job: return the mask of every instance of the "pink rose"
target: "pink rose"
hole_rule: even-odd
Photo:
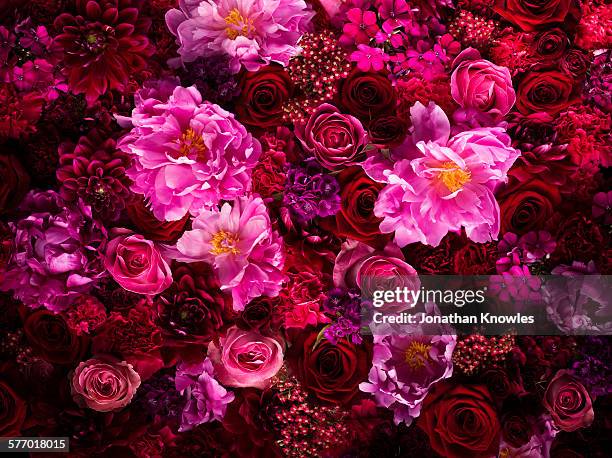
[[[453,64],[455,68],[451,76],[451,93],[453,98],[464,110],[481,112],[489,115],[493,121],[497,121],[507,114],[515,103],[516,98],[508,68],[499,66],[481,58],[479,52],[472,48],[467,48],[458,55]]]
[[[594,416],[592,401],[586,388],[567,370],[559,370],[549,384],[544,395],[543,404],[550,413],[555,425],[564,431],[571,432],[583,427],[587,427],[592,423]]]
[[[146,239],[141,235],[128,232],[111,240],[107,246],[105,260],[105,267],[119,285],[129,291],[141,294],[154,295],[160,293],[169,287],[172,282],[172,274],[169,266],[160,253],[154,242]]]
[[[71,388],[74,399],[79,404],[100,412],[107,412],[121,409],[130,403],[141,382],[140,376],[134,370],[131,364],[111,357],[97,357],[80,363],[72,375]]]
[[[321,165],[330,170],[339,170],[347,166],[362,162],[365,158],[364,148],[367,142],[367,135],[360,121],[351,115],[340,113],[336,107],[330,104],[324,103],[314,111],[305,125],[300,125],[296,130],[296,134],[307,152],[311,153]]]
[[[276,374],[283,364],[283,351],[280,343],[276,340],[253,331],[245,331],[234,326],[227,331],[226,336],[219,339],[219,347],[214,341],[209,344],[208,351],[208,356],[213,363],[220,382],[225,385],[236,387],[253,387],[262,389],[266,387],[270,378]]]

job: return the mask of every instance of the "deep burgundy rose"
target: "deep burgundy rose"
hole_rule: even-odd
[[[590,63],[588,54],[584,51],[576,48],[572,48],[564,55],[560,65],[567,73],[576,78],[582,78],[586,73]]]
[[[563,55],[569,44],[569,39],[566,33],[561,28],[553,28],[553,29],[541,32],[536,38],[535,43],[535,49],[539,56],[551,60],[559,59]]]
[[[558,71],[531,71],[520,81],[517,92],[517,99],[516,106],[521,113],[526,114],[538,112],[546,112],[552,115],[556,114],[574,103],[578,100],[574,90],[574,78],[566,73]]]
[[[366,158],[364,150],[367,142],[367,135],[360,121],[352,115],[340,113],[337,108],[330,104],[324,102],[314,110],[307,123],[298,125],[295,132],[307,152],[312,154],[322,166],[330,170],[335,171],[360,162]]]
[[[533,429],[531,424],[526,416],[515,413],[510,413],[512,414],[506,415],[502,418],[501,427],[503,437],[506,442],[513,447],[518,448],[526,444],[530,439],[533,433]]]
[[[560,192],[557,186],[533,176],[525,181],[515,183],[496,195],[500,205],[501,217],[501,229],[500,233],[511,232],[518,234],[523,234],[532,230],[547,228],[552,223],[551,219],[556,212],[561,200]]]
[[[341,172],[338,176],[340,187],[341,207],[334,217],[327,218],[322,225],[339,237],[348,238],[371,244],[377,243],[384,245],[389,238],[382,235],[379,229],[381,218],[376,217],[373,211],[379,192],[383,188],[382,184],[374,181],[368,177],[361,167],[349,167]]]
[[[283,106],[291,96],[292,90],[292,83],[289,75],[282,66],[273,64],[265,67],[256,72],[245,72],[240,81],[241,93],[235,104],[237,117],[243,124],[264,128],[281,124],[284,113]]]
[[[364,124],[368,125],[371,120],[377,117],[381,114],[392,114],[396,103],[396,98],[394,90],[390,81],[385,74],[374,72],[362,72],[355,68],[345,80],[341,80],[337,97],[338,102],[343,109],[360,119]]]
[[[6,154],[0,151],[0,214],[13,209],[19,204],[29,189],[30,181],[30,177],[18,159],[12,154]]]
[[[15,391],[9,384],[4,381],[0,380],[0,437],[4,437],[19,436],[21,428],[25,420],[27,407],[26,403]]]
[[[372,120],[369,124],[368,129],[370,140],[373,144],[382,148],[388,148],[400,145],[404,140],[407,134],[408,124],[406,121],[394,115],[382,115]]]
[[[494,11],[510,22],[520,27],[522,30],[527,32],[548,27],[552,24],[561,24],[569,20],[571,16],[579,14],[579,8],[576,0],[495,0],[494,7]]]
[[[292,354],[288,356],[288,360],[294,367],[295,375],[305,387],[313,392],[319,399],[337,404],[347,404],[359,393],[358,385],[367,379],[368,370],[371,365],[372,352],[370,343],[365,342],[360,345],[355,345],[345,339],[340,340],[336,346],[326,339],[317,342],[318,332],[312,332],[308,333],[302,332],[293,343],[291,350]]]
[[[85,336],[79,336],[75,330],[69,326],[65,319],[62,315],[54,313],[46,309],[38,309],[27,315],[24,321],[24,332],[30,345],[36,354],[45,360],[53,364],[68,365],[72,364],[79,360],[83,356],[87,349],[89,344],[89,339]]]
[[[543,404],[549,412],[556,426],[565,431],[571,432],[581,428],[589,426],[593,421],[594,417],[594,413],[591,399],[587,390],[578,379],[566,370],[559,370],[549,384],[544,395]]]
[[[261,296],[249,302],[241,313],[239,320],[237,322],[238,326],[244,329],[251,329],[256,330],[265,335],[269,334],[278,328],[277,315],[274,311],[280,306],[280,297],[271,298],[266,296]]]
[[[429,437],[432,448],[441,455],[447,458],[489,458],[497,455],[499,450],[500,432],[500,424],[488,389],[481,385],[457,385],[452,382],[443,381],[436,384],[425,399],[417,425],[426,432]]]
[[[155,218],[151,211],[145,205],[142,198],[135,198],[128,203],[127,208],[128,215],[133,224],[137,227],[139,232],[146,238],[153,241],[170,242],[176,241],[182,234],[189,219],[189,214],[186,214],[182,219],[175,221],[161,221]]]
[[[469,240],[465,237],[465,245],[457,249],[453,254],[453,270],[455,274],[462,275],[489,275],[495,273],[495,263],[498,257],[496,242],[482,243],[476,243]]]

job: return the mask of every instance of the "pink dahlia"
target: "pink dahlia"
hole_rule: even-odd
[[[220,208],[201,212],[193,221],[193,229],[184,233],[177,243],[176,247],[181,261],[204,261],[213,265],[220,281],[222,290],[231,290],[234,310],[243,310],[246,304],[252,299],[263,295],[273,297],[279,294],[284,277],[281,271],[284,263],[284,255],[282,250],[281,239],[277,232],[272,230],[271,222],[262,198],[244,197],[234,201],[233,205],[226,203]]]
[[[11,226],[15,235],[14,250],[1,287],[5,291],[12,290],[16,298],[33,308],[43,306],[55,312],[59,312],[71,305],[83,294],[88,293],[100,278],[105,275],[98,250],[105,241],[106,235],[103,228],[92,220],[90,208],[85,206],[79,201],[78,206],[67,204],[54,190],[44,192],[31,192],[25,199],[20,209],[28,215]]]
[[[230,200],[244,194],[250,186],[251,174],[261,153],[261,146],[231,114],[217,105],[202,101],[200,93],[194,88],[176,87],[170,92],[167,82],[162,82],[158,89],[144,89],[136,94],[136,105],[131,118],[119,120],[125,125],[132,124],[134,129],[119,141],[118,147],[132,155],[135,164],[126,172],[133,181],[132,191],[143,194],[150,203],[152,211],[156,218],[163,221],[175,221],[184,217],[187,211],[196,216],[201,209],[214,207],[222,200]]]
[[[497,127],[475,129],[463,132],[449,139],[450,124],[444,112],[432,102],[428,108],[417,102],[411,110],[413,133],[408,145],[400,154],[403,158],[393,164],[381,165],[368,161],[364,167],[373,178],[388,183],[379,195],[374,211],[376,216],[384,218],[379,227],[383,233],[395,232],[395,242],[401,246],[416,242],[437,246],[448,231],[459,231],[463,226],[469,238],[477,242],[485,242],[498,237],[500,227],[499,206],[494,197],[496,187],[507,180],[507,172],[520,153],[510,146],[511,140],[503,128]]]
[[[178,51],[183,62],[192,62],[201,57],[209,57],[216,54],[227,54],[231,57],[230,65],[233,72],[237,73],[242,65],[249,71],[255,71],[271,62],[277,62],[286,66],[290,58],[298,52],[297,43],[302,34],[306,31],[309,23],[314,14],[304,0],[180,0],[180,9],[172,9],[166,15],[166,22],[169,29],[177,38],[180,46]]]

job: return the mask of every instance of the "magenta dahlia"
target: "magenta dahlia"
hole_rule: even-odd
[[[76,14],[64,13],[57,17],[54,24],[56,28],[62,32],[55,40],[63,48],[65,65],[69,84],[73,94],[85,94],[89,106],[109,89],[123,91],[130,76],[146,67],[146,59],[155,52],[147,37],[147,33],[151,25],[151,19],[141,17],[139,13],[144,2],[140,0],[76,0]]]
[[[91,206],[93,215],[103,220],[116,220],[120,215],[121,210],[125,208],[126,201],[130,194],[129,187],[131,182],[125,173],[130,163],[129,157],[123,152],[116,149],[116,142],[111,138],[104,138],[100,132],[94,130],[87,136],[81,137],[76,145],[69,143],[63,143],[59,149],[59,159],[60,165],[57,171],[57,177],[61,185],[60,194],[67,202],[76,202],[80,197],[87,204]]]

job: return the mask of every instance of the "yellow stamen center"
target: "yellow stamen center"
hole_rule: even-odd
[[[447,188],[449,191],[454,192],[462,188],[471,178],[471,171],[466,171],[460,168],[453,162],[445,162],[441,167],[445,169],[439,173],[438,177]]]
[[[239,241],[237,235],[223,230],[215,233],[210,242],[213,247],[210,253],[216,256],[217,255],[228,253],[239,254],[240,250],[236,246]]]
[[[405,351],[404,358],[406,363],[414,370],[422,368],[425,364],[429,357],[429,353],[431,346],[418,341],[413,341],[408,347]]]
[[[228,37],[232,40],[236,39],[239,36],[248,36],[253,28],[253,24],[252,19],[245,19],[237,8],[233,8],[229,13],[224,19],[226,23],[229,27],[225,29]]]
[[[178,141],[179,149],[176,153],[176,157],[187,157],[191,155],[195,155],[196,159],[202,161],[206,161],[207,157],[206,158],[207,149],[203,137],[190,127],[182,135]]]

